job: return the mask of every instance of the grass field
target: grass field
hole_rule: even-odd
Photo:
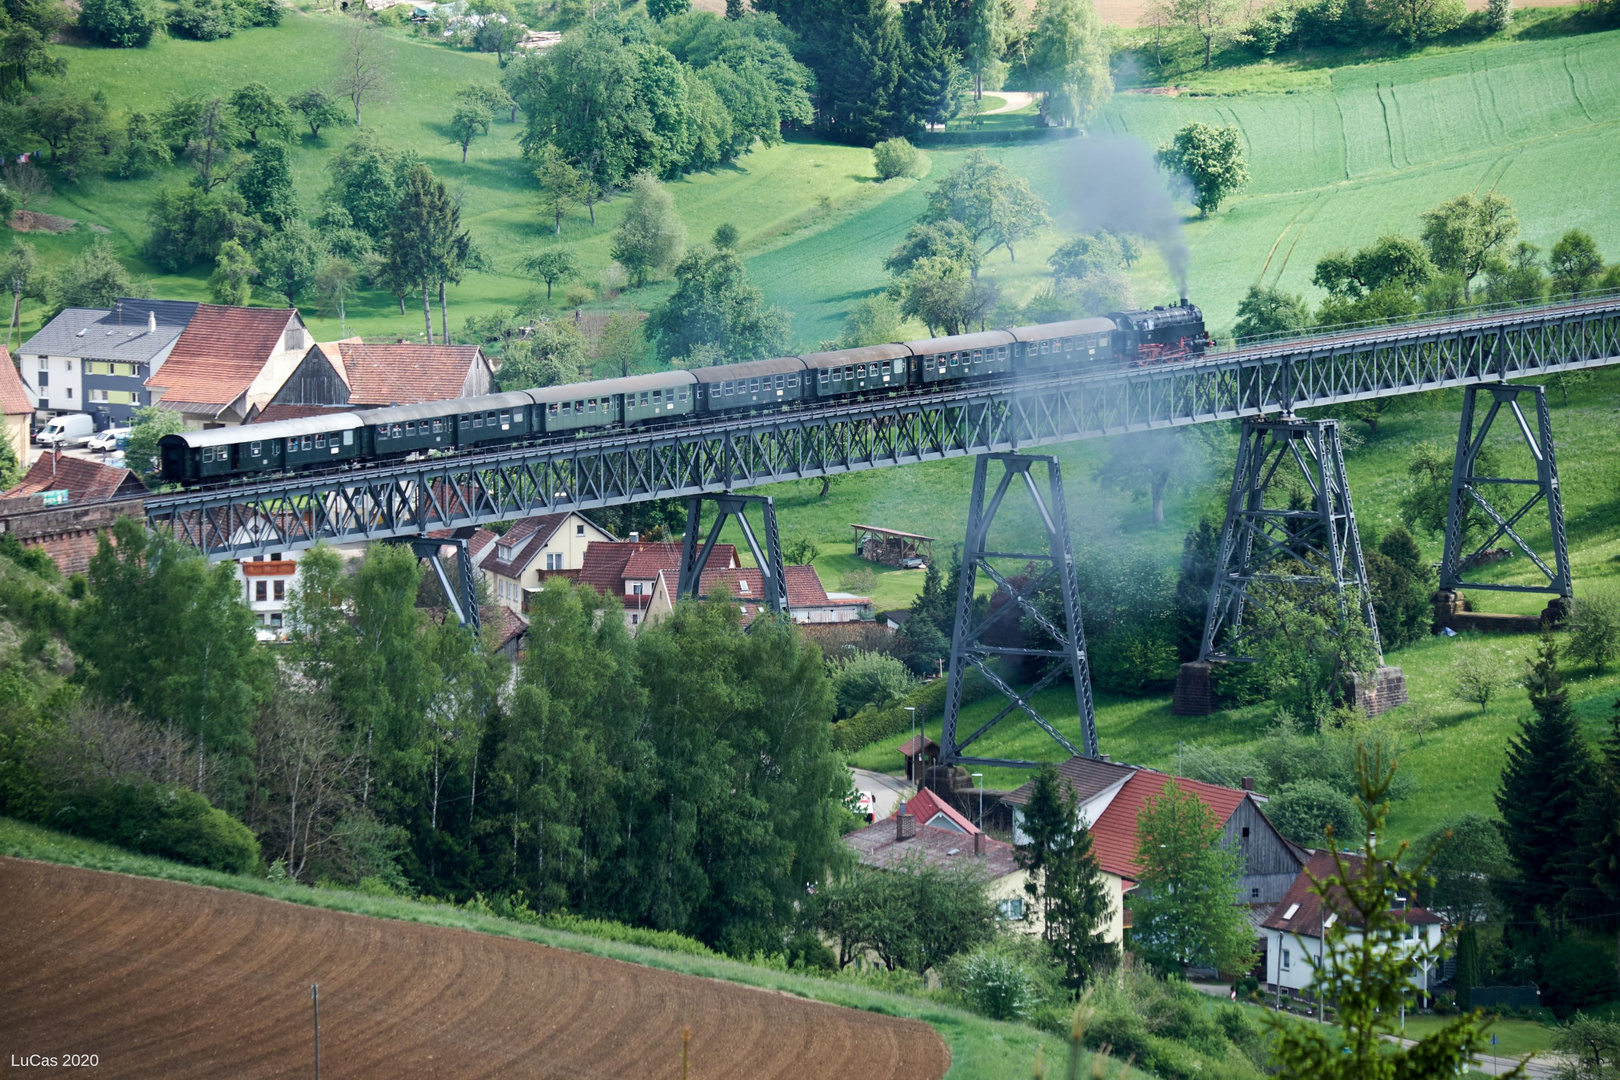
[[[1587,228],[1611,259],[1620,259],[1620,222],[1610,177],[1620,162],[1620,31],[1579,36],[1529,37],[1426,51],[1412,58],[1327,67],[1273,62],[1221,73],[1227,94],[1215,97],[1119,94],[1097,122],[1097,132],[1158,143],[1192,119],[1233,124],[1241,130],[1253,179],[1248,189],[1210,220],[1189,219],[1185,230],[1193,254],[1191,291],[1218,330],[1230,326],[1239,297],[1256,280],[1307,292],[1313,263],[1329,249],[1366,243],[1387,230],[1417,231],[1421,211],[1463,191],[1496,189],[1514,200],[1527,238],[1545,248],[1568,227]],[[922,209],[932,180],[876,182],[867,150],[797,138],[671,185],[692,241],[704,241],[722,221],[739,228],[752,279],[793,317],[791,340],[802,349],[836,338],[850,303],[887,285],[882,260]],[[462,164],[445,128],[456,89],[499,78],[494,59],[396,32],[385,41],[390,92],[366,111],[366,125],[390,145],[414,151],[451,184],[490,268],[451,290],[453,328],[465,316],[519,303],[534,289],[516,270],[523,257],[553,241],[539,214],[526,166],[516,151],[517,124],[497,123]],[[100,88],[118,106],[152,111],[177,94],[262,80],[280,94],[330,82],[345,22],[336,16],[291,14],[281,28],[251,30],[212,44],[160,38],[145,50],[61,46],[72,86]],[[1016,263],[999,250],[984,267],[1010,302],[1022,302],[1046,284],[1045,259],[1072,226],[1069,184],[1079,170],[1111,168],[1105,145],[1067,141],[985,148],[1047,196],[1058,228],[1019,246]],[[146,209],[156,189],[185,182],[187,173],[179,168],[145,181],[62,183],[44,210],[105,228],[155,296],[204,297],[206,269],[169,277],[139,262],[137,251],[147,235]],[[581,211],[565,220],[563,242],[577,247],[589,286],[600,280],[623,201],[600,205],[594,228]],[[306,210],[317,205],[330,153],[353,134],[346,128],[295,143],[294,174]],[[419,334],[416,311],[401,316],[391,296],[369,295],[350,306],[350,329],[368,335]],[[1149,256],[1135,270],[1138,303],[1157,303],[1174,293],[1161,261]],[[94,237],[82,227],[61,236],[31,235],[49,261],[62,259]],[[668,291],[655,284],[610,302],[647,308]],[[963,148],[930,149],[934,178],[956,166]],[[1029,108],[984,118],[985,128],[1030,124]],[[336,320],[306,311],[321,335],[336,333]],[[27,327],[37,326],[38,308],[28,306]]]
[[[732,961],[659,950],[521,924],[452,907],[344,891],[280,884],[249,876],[235,876],[136,855],[0,817],[0,855],[243,892],[310,907],[505,936],[682,974],[695,975],[896,1017],[921,1019],[944,1037],[951,1059],[947,1080],[998,1080],[1027,1074],[1039,1045],[1049,1062],[1060,1060],[1065,1051],[1060,1041],[1022,1025],[996,1023],[952,1007],[917,998],[879,991],[852,981],[808,977]]]
[[[1464,811],[1494,813],[1493,797],[1506,743],[1527,711],[1523,690],[1509,684],[1484,713],[1453,698],[1451,672],[1461,651],[1485,650],[1497,658],[1508,680],[1517,678],[1534,641],[1529,636],[1430,638],[1385,657],[1403,668],[1414,704],[1386,715],[1386,722],[1403,738],[1402,766],[1417,780],[1417,791],[1394,808],[1389,824],[1402,838],[1412,838]],[[1576,591],[1615,587],[1620,569],[1620,466],[1612,454],[1615,417],[1620,408],[1620,373],[1604,372],[1572,387],[1568,406],[1554,387],[1551,400]],[[849,535],[845,521],[867,521],[855,514],[881,515],[870,523],[938,535],[955,544],[964,530],[970,464],[949,462],[850,476],[819,502],[813,485],[784,485],[778,498],[782,528],[789,537],[802,530],[826,546]],[[1167,500],[1167,523],[1156,529],[1146,522],[1143,503],[1097,488],[1088,469],[1106,450],[1100,441],[1062,448],[1071,522],[1076,535],[1152,552],[1172,574],[1185,528],[1204,512],[1218,519],[1227,484],[1214,458]],[[1348,425],[1353,444],[1346,460],[1361,533],[1367,544],[1399,522],[1396,501],[1405,486],[1405,466],[1414,443],[1453,440],[1460,392],[1440,392],[1402,399],[1371,436],[1362,425]],[[1168,696],[1124,699],[1100,695],[1096,706],[1101,749],[1117,759],[1176,771],[1177,743],[1243,744],[1262,733],[1272,713],[1262,706],[1197,719],[1171,716]],[[1620,693],[1620,672],[1595,673],[1574,668],[1570,687],[1587,734],[1595,739],[1605,731],[1611,706]],[[979,743],[983,756],[1050,758],[1062,751],[1031,723],[1009,719]],[[1073,692],[1048,691],[1036,705],[1071,741],[1079,741]],[[1534,613],[1546,603],[1546,596],[1475,592],[1473,598],[1483,610]],[[899,770],[898,737],[858,753],[852,763],[885,771]],[[1521,557],[1488,568],[1497,579],[1528,585],[1536,571]],[[999,712],[1000,703],[986,699],[964,710],[963,724],[975,725]],[[1023,780],[1017,771],[988,769],[985,782],[989,787],[1014,787]],[[1548,528],[1544,517],[1524,535],[1545,552]],[[1413,714],[1426,715],[1434,727],[1420,738],[1410,729]],[[1511,456],[1506,438],[1501,442],[1503,463],[1528,468],[1526,455]],[[1419,536],[1426,558],[1439,560],[1439,539]]]

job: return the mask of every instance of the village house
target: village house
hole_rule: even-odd
[[[1312,851],[1307,863],[1261,925],[1265,954],[1265,991],[1297,998],[1309,990],[1324,952],[1325,931],[1346,914],[1341,903],[1324,903],[1315,890],[1314,880],[1321,880],[1337,873],[1334,855],[1328,851]],[[1438,914],[1404,901],[1398,911],[1407,933],[1400,946],[1407,952],[1438,949],[1444,922]],[[1413,964],[1412,986],[1426,997],[1440,976],[1434,965]],[[1350,874],[1360,873],[1363,867],[1363,857],[1351,854],[1340,854]],[[1355,942],[1360,936],[1352,930],[1348,940]]]
[[[810,625],[856,622],[872,611],[870,598],[826,592],[814,567],[807,565],[790,565],[783,568],[789,616],[795,623]],[[703,573],[698,586],[701,596],[714,596],[724,591],[737,601],[745,624],[763,612],[768,604],[763,574],[757,567],[715,567],[711,564]],[[678,561],[675,569],[658,575],[648,607],[647,620],[655,621],[673,611],[679,581]]]
[[[255,406],[265,405],[305,356],[313,339],[296,309],[249,308],[199,304],[164,361],[144,382],[153,404],[182,414],[190,428],[216,428],[243,423]]]
[[[34,405],[9,352],[0,345],[0,441],[10,447],[19,465],[24,467],[28,465]]]
[[[148,491],[134,472],[128,469],[105,465],[83,458],[47,451],[39,457],[17,485],[0,494],[0,502],[25,508],[59,506],[67,510],[110,501],[144,496]],[[44,539],[23,539],[24,546],[36,546],[44,549],[63,574],[83,573],[98,547],[97,530],[93,525],[82,528],[54,529]],[[77,526],[79,515],[73,514],[73,524]]]
[[[617,542],[615,538],[579,513],[567,512],[525,518],[513,523],[504,536],[480,529],[469,541],[469,553],[474,565],[490,583],[492,593],[500,604],[514,612],[524,611],[527,594],[538,590],[547,576],[577,577],[585,563],[586,551],[592,544]]]
[[[993,838],[926,789],[899,807],[895,815],[845,835],[844,842],[861,865],[884,870],[898,869],[914,863],[941,868],[969,866],[983,879],[1002,919],[1013,929],[1039,935],[1045,928],[1038,909],[1027,904],[1028,873],[1017,866],[1014,845]]]
[[[98,416],[98,427],[128,424],[136,409],[152,403],[152,392],[147,387],[147,379],[161,370],[200,305],[191,302],[121,298],[110,309],[66,308],[19,348],[21,376],[38,411],[50,414],[80,412]]]
[[[368,343],[353,338],[312,345],[263,404],[251,407],[249,422],[262,422],[316,415],[327,410],[370,408],[448,400],[491,393],[493,382],[492,366],[477,345],[430,345],[407,343]]]
[[[1076,799],[1078,820],[1091,831],[1093,848],[1117,909],[1117,942],[1130,926],[1129,896],[1142,874],[1137,843],[1137,819],[1149,800],[1159,797],[1172,781],[1205,805],[1222,828],[1222,841],[1244,855],[1244,871],[1233,896],[1234,903],[1248,908],[1257,927],[1293,884],[1305,859],[1305,851],[1282,837],[1260,810],[1264,799],[1248,787],[1237,790],[1107,760],[1075,756],[1058,766],[1059,775]],[[1033,787],[1032,780],[1001,800],[1012,807],[1015,842],[1027,841],[1021,829],[1022,813]]]
[[[679,543],[641,541],[633,535],[627,541],[599,541],[588,544],[577,579],[604,595],[621,598],[626,626],[634,632],[648,617],[655,590],[662,577],[677,585],[683,546]],[[710,555],[710,567],[734,569],[738,564],[735,545],[717,544]],[[666,603],[663,609],[665,613],[672,608]]]

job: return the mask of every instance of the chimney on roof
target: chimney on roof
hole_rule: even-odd
[[[155,333],[157,328],[157,323],[155,317],[155,311],[149,311],[147,330],[148,333]]]
[[[1240,781],[1240,789],[1247,792],[1255,792],[1255,778],[1252,776],[1243,776]]]
[[[1104,754],[1100,756],[1100,760],[1105,763],[1111,763],[1111,755]]]
[[[916,817],[902,809],[896,816],[896,842],[912,839],[916,834]]]
[[[984,833],[981,831],[974,834],[974,852],[975,856],[981,857],[985,855],[986,851],[986,838]]]
[[[629,542],[636,543],[640,541],[640,535],[638,531],[631,531],[628,535]]]

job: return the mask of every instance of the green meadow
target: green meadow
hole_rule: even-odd
[[[1610,258],[1620,258],[1620,224],[1613,181],[1620,155],[1620,31],[1429,49],[1414,58],[1297,69],[1278,61],[1221,73],[1224,92],[1168,96],[1121,92],[1098,120],[1094,133],[1158,144],[1190,120],[1237,125],[1243,135],[1252,181],[1244,192],[1206,221],[1187,211],[1186,240],[1192,251],[1191,293],[1218,330],[1229,327],[1242,292],[1258,280],[1307,293],[1314,261],[1333,248],[1359,245],[1391,230],[1417,231],[1422,211],[1461,192],[1493,189],[1509,196],[1519,210],[1526,238],[1545,247],[1569,227],[1587,228]],[[877,182],[869,152],[800,136],[743,157],[730,166],[670,182],[692,242],[702,242],[724,221],[739,228],[752,279],[792,316],[792,341],[802,349],[836,338],[850,303],[887,285],[881,261],[924,207],[931,179]],[[388,32],[383,53],[388,90],[364,110],[365,126],[390,146],[413,151],[447,179],[488,266],[451,290],[452,329],[466,316],[520,303],[536,289],[517,269],[524,257],[556,241],[540,213],[528,167],[517,153],[518,124],[499,122],[473,145],[465,166],[446,129],[456,89],[500,77],[494,59],[400,32]],[[70,73],[55,85],[104,93],[115,108],[153,111],[175,96],[261,80],[280,94],[332,83],[346,22],[337,16],[291,13],[283,25],[206,43],[160,37],[142,51],[59,46]],[[66,235],[30,234],[48,261],[62,260],[105,230],[154,295],[205,298],[206,267],[168,276],[139,259],[154,192],[186,181],[187,171],[177,168],[144,180],[58,182],[56,197],[38,208],[84,223]],[[1070,193],[1079,170],[1111,168],[1105,146],[1063,140],[983,147],[1046,195],[1055,228],[1018,247],[1016,262],[998,250],[984,269],[1011,302],[1022,302],[1046,284],[1045,259],[1073,225]],[[623,200],[599,204],[594,227],[581,209],[565,219],[561,242],[577,247],[587,287],[600,284]],[[317,207],[330,154],[354,133],[347,126],[294,140],[293,172],[306,210]],[[350,331],[376,336],[419,334],[420,315],[375,292],[350,305]],[[1138,302],[1159,303],[1174,292],[1160,259],[1149,256],[1135,270]],[[588,305],[649,308],[668,291],[658,283]],[[1028,109],[979,120],[985,138],[1034,122]],[[971,143],[930,148],[933,178],[956,166]],[[318,334],[336,334],[336,319],[308,310]],[[1288,88],[1278,92],[1231,92],[1247,86]],[[948,138],[974,138],[959,121]],[[28,329],[38,326],[38,307],[25,311]]]

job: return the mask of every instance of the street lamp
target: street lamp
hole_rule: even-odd
[[[921,745],[917,738],[916,713],[916,707],[908,706],[904,708],[911,714],[912,728],[912,741],[914,748],[908,767],[910,772],[910,778],[913,783],[917,784],[916,769],[916,764],[921,752]]]
[[[969,774],[976,780],[979,794],[979,800],[978,827],[982,832],[983,826],[982,818],[983,810],[983,785],[982,787],[983,774],[979,772]]]

